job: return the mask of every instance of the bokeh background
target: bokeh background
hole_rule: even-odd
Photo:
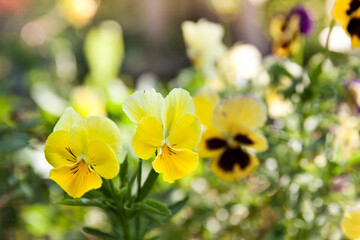
[[[268,139],[270,147],[268,151],[259,155],[261,163],[254,173],[243,180],[229,183],[218,179],[208,168],[209,161],[204,160],[196,172],[172,185],[159,181],[152,196],[167,204],[186,198],[183,208],[165,225],[151,229],[145,239],[346,239],[340,228],[342,213],[357,201],[359,193],[359,177],[356,171],[360,157],[358,150],[360,146],[359,125],[360,121],[347,88],[353,79],[357,78],[359,70],[358,52],[352,51],[348,40],[343,32],[335,35],[329,46],[330,52],[325,50],[326,28],[330,26],[333,1],[313,0],[306,1],[284,0],[83,0],[0,0],[0,239],[95,239],[81,230],[84,225],[110,230],[105,213],[94,207],[89,208],[62,206],[54,203],[66,194],[47,176],[51,167],[44,158],[43,149],[47,137],[66,107],[71,105],[84,117],[91,115],[106,115],[118,124],[123,134],[124,150],[133,155],[130,144],[134,128],[121,109],[121,104],[133,91],[154,87],[165,95],[174,87],[183,87],[193,94],[208,82],[206,76],[196,70],[187,56],[181,26],[184,21],[204,19],[221,24],[225,28],[224,44],[229,47],[236,43],[253,44],[260,54],[260,72],[247,88],[233,87],[218,90],[225,96],[234,92],[250,92],[260,97],[266,102],[270,116],[267,125],[263,130]],[[306,40],[301,59],[279,60],[272,56],[272,42],[269,31],[270,21],[276,14],[286,12],[298,4],[306,6],[314,20],[314,30]],[[151,167],[149,162],[144,166],[148,171]]]

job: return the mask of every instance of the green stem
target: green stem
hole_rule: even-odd
[[[334,19],[332,19],[329,26],[329,31],[327,37],[325,47],[326,53],[328,56],[329,52],[329,47],[328,49],[329,45],[329,42],[331,33],[335,24],[335,23]]]
[[[136,201],[141,201],[146,198],[146,197],[152,188],[157,179],[157,178],[159,174],[153,169],[152,168],[145,182],[138,195]]]
[[[138,174],[137,178],[138,192],[138,196],[141,190],[141,185],[142,169],[142,160],[143,159],[139,158]]]

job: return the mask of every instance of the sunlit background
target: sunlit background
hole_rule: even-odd
[[[351,48],[351,41],[339,24],[329,33],[333,1],[315,0],[301,1],[285,0],[74,0],[0,0],[0,239],[95,239],[82,231],[83,226],[97,227],[105,231],[111,229],[105,213],[94,207],[71,207],[54,204],[66,194],[48,176],[51,167],[44,158],[43,150],[46,139],[66,107],[71,106],[84,117],[95,115],[107,116],[116,122],[121,130],[124,144],[122,156],[128,151],[135,158],[130,146],[134,127],[121,109],[124,99],[136,90],[154,88],[165,95],[174,87],[186,88],[193,96],[203,86],[209,87],[226,96],[232,93],[252,93],[263,99],[267,105],[269,119],[263,131],[269,142],[269,150],[259,155],[260,164],[255,171],[243,180],[228,182],[221,180],[208,169],[209,161],[203,160],[195,172],[172,185],[158,180],[153,196],[168,204],[187,198],[183,208],[164,226],[154,228],[146,235],[146,239],[267,239],[346,239],[341,230],[340,225],[343,213],[359,200],[359,176],[356,172],[360,161],[360,136],[359,99],[360,83],[353,80],[359,77],[359,53]],[[270,22],[277,15],[291,11],[299,3],[310,11],[314,24],[311,34],[301,39],[301,54],[295,54],[289,59],[275,57]],[[198,58],[186,43],[193,35],[187,38],[183,21],[219,23],[218,33],[210,38],[213,45],[205,60]],[[207,29],[195,29],[200,38],[205,36]],[[149,172],[151,165],[148,161],[144,166]],[[328,50],[324,50],[328,40]]]

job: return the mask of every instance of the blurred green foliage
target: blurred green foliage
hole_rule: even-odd
[[[134,170],[138,163],[131,149],[131,137],[135,129],[121,111],[121,103],[139,84],[139,74],[156,69],[147,67],[160,65],[159,75],[150,85],[165,94],[175,87],[185,88],[192,94],[206,84],[207,78],[189,65],[181,39],[180,25],[170,20],[167,35],[159,40],[152,34],[159,29],[147,29],[140,15],[145,15],[130,1],[95,1],[99,4],[97,14],[83,29],[72,26],[60,12],[57,2],[13,0],[15,12],[0,12],[0,122],[0,235],[2,239],[76,239],[113,238],[111,232],[118,233],[120,227],[113,224],[104,211],[110,207],[103,205],[104,199],[92,192],[80,200],[64,198],[65,194],[56,184],[47,177],[49,168],[43,155],[43,146],[65,106],[72,105],[71,94],[76,86],[88,85],[97,88],[105,100],[105,108],[110,118],[117,122],[122,131],[124,142],[124,152],[129,152],[129,161],[122,164],[122,179],[113,182],[119,189],[119,194],[124,194],[122,182],[131,181],[129,185],[135,192],[138,176]],[[269,150],[259,155],[260,165],[254,173],[242,180],[230,183],[219,180],[208,168],[209,161],[205,158],[195,173],[171,185],[159,180],[155,184],[154,189],[142,203],[133,201],[129,215],[141,210],[146,216],[130,222],[133,226],[139,225],[147,229],[138,229],[142,234],[147,230],[146,239],[262,239],[266,240],[293,239],[346,239],[339,228],[342,214],[347,208],[359,199],[360,190],[358,168],[360,164],[360,154],[357,150],[348,158],[342,156],[347,152],[334,144],[336,136],[333,129],[339,125],[339,106],[348,101],[346,86],[350,80],[360,77],[358,52],[342,53],[326,52],[318,42],[318,33],[330,23],[324,0],[298,2],[311,5],[316,19],[316,28],[311,38],[304,43],[302,55],[289,60],[281,60],[271,57],[265,57],[263,67],[270,79],[270,86],[260,87],[252,85],[241,91],[232,86],[221,92],[222,97],[235,92],[255,94],[266,100],[266,91],[271,88],[294,105],[294,111],[286,116],[270,119],[263,131],[269,142]],[[262,18],[262,32],[267,29],[270,18],[279,11],[286,11],[299,1],[270,0],[256,8]],[[185,16],[191,19],[204,14],[235,28],[238,22],[218,16],[206,1],[197,1],[208,9]],[[150,162],[144,162],[142,176],[143,182],[151,168]],[[265,39],[263,55],[268,54],[269,42]],[[169,13],[178,16],[176,9]],[[229,30],[226,36],[232,43]],[[188,8],[195,9],[190,1]],[[170,220],[169,211],[174,215]]]

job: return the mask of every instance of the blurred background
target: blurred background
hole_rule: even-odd
[[[360,145],[358,115],[347,107],[341,108],[342,104],[353,100],[346,97],[346,88],[351,80],[358,77],[359,62],[355,51],[350,54],[349,41],[335,40],[329,44],[331,52],[325,54],[326,32],[322,33],[330,24],[333,1],[317,0],[305,1],[283,0],[84,0],[0,0],[0,239],[95,239],[82,232],[81,226],[91,226],[111,230],[105,214],[96,208],[69,207],[53,204],[66,194],[47,176],[51,167],[44,158],[43,149],[46,139],[66,107],[71,106],[84,117],[92,115],[106,115],[117,123],[122,130],[126,151],[131,151],[131,137],[135,128],[121,111],[122,101],[134,91],[154,87],[165,95],[171,88],[181,86],[193,94],[207,82],[207,76],[197,71],[187,56],[181,25],[188,20],[196,22],[201,19],[221,24],[224,29],[223,42],[228,49],[236,43],[251,44],[256,47],[262,71],[256,76],[257,82],[247,88],[233,87],[222,91],[223,95],[233,92],[251,92],[265,100],[271,115],[264,133],[269,138],[270,150],[260,155],[261,163],[255,173],[244,180],[232,183],[222,181],[208,170],[208,161],[204,161],[195,173],[172,185],[160,181],[153,196],[167,203],[188,197],[187,203],[166,226],[152,229],[146,239],[346,239],[339,228],[343,211],[356,202],[359,188],[356,183],[359,177],[348,169],[357,167],[360,156],[356,154]],[[299,3],[308,8],[314,21],[313,33],[307,38],[301,59],[281,60],[272,57],[272,41],[269,31],[271,19],[278,14],[288,12]],[[319,79],[310,91],[303,91],[305,79]],[[281,91],[268,92],[273,88]],[[346,36],[343,32],[335,36]],[[144,168],[150,169],[150,163]]]

